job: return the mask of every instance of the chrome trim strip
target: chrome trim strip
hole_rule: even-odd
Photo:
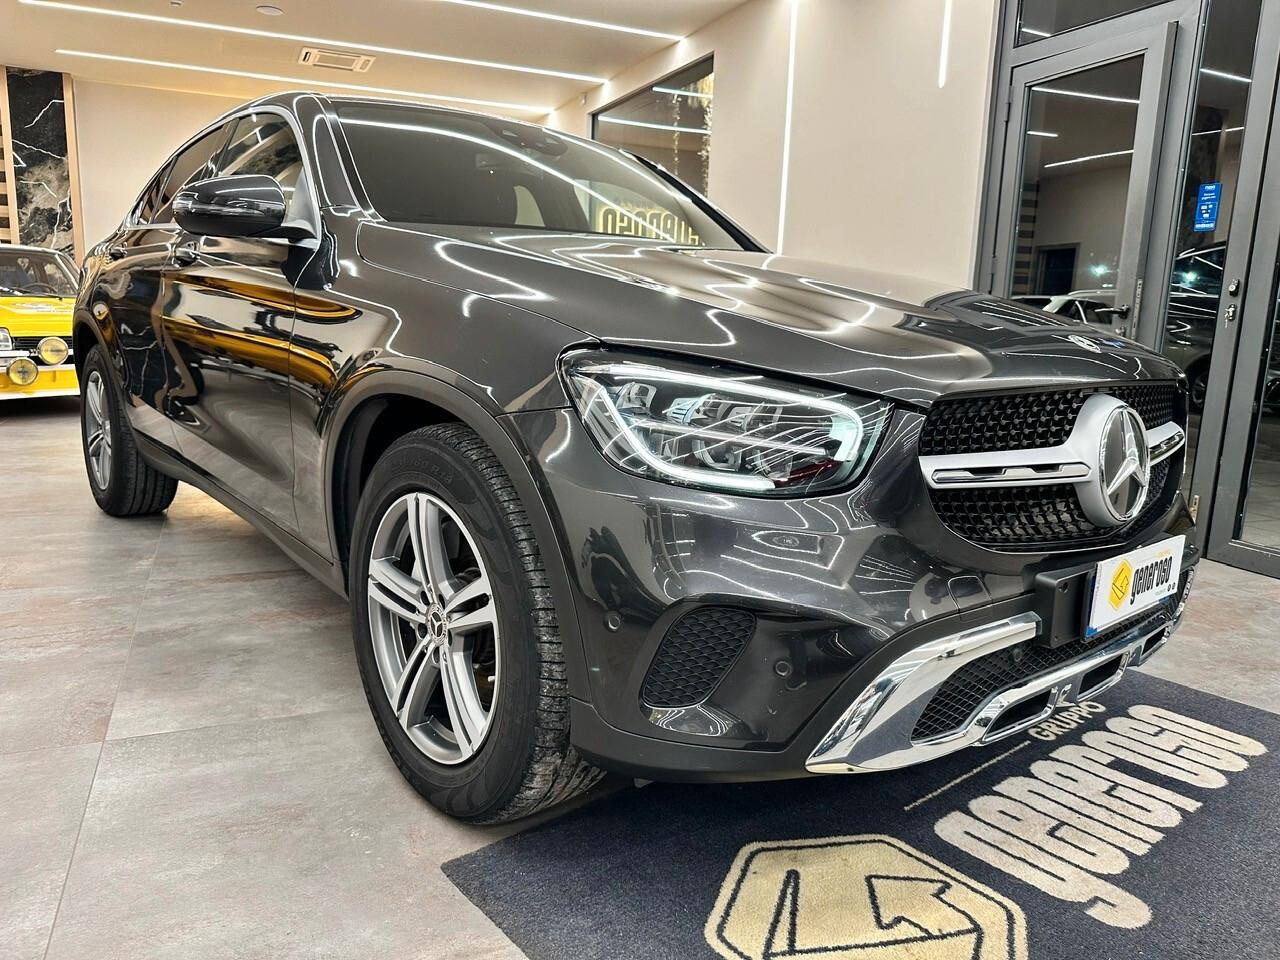
[[[932,489],[987,488],[1013,486],[1029,486],[1060,483],[1084,484],[1092,479],[1098,459],[1099,438],[1091,427],[1092,419],[1081,415],[1064,444],[1046,448],[983,452],[967,454],[920,456],[919,462],[927,483]],[[1172,455],[1186,443],[1184,428],[1172,421],[1146,432],[1151,465]]]
[[[1177,624],[1159,609],[1108,644],[1058,668],[991,695],[961,728],[928,740],[912,741],[914,727],[933,695],[956,670],[980,656],[1033,638],[1039,631],[1040,619],[1032,612],[929,642],[907,653],[888,666],[862,692],[810,754],[805,766],[812,773],[852,773],[894,769],[934,759],[968,746],[999,741],[1041,721],[1064,705],[1095,696],[1119,680],[1126,669],[1155,653],[1155,647],[1144,656],[1143,647],[1151,636],[1164,631],[1166,640]],[[1047,693],[1046,706],[1037,715],[1003,729],[991,729],[1005,711],[1032,697]],[[1084,676],[1114,658],[1120,658],[1115,673],[1091,688],[1081,689]]]
[[[1186,436],[1182,427],[1175,422],[1171,421],[1147,432],[1149,456],[1149,461],[1152,466],[1172,455],[1184,446],[1186,442]]]

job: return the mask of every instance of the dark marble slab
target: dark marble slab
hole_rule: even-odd
[[[10,126],[19,230],[19,242],[50,247],[73,253],[73,216],[63,81],[61,73],[10,68],[7,72],[10,115]]]

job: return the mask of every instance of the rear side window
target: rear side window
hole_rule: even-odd
[[[242,117],[235,122],[227,147],[217,166],[217,176],[246,175],[263,175],[272,177],[279,183],[291,205],[303,170],[301,154],[291,127],[285,119],[277,114],[263,113]]]
[[[145,222],[166,223],[173,221],[171,205],[173,198],[184,186],[213,176],[215,158],[225,140],[226,130],[225,124],[206,134],[191,144],[176,157],[171,166],[163,188],[157,199],[155,213]]]

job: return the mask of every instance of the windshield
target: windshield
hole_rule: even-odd
[[[73,297],[76,292],[76,279],[65,259],[53,252],[7,249],[0,245],[0,296],[40,296]]]
[[[367,195],[377,212],[387,221],[525,229],[632,237],[680,245],[743,249],[731,233],[685,193],[642,164],[613,149],[523,123],[414,106],[340,100],[337,113]]]

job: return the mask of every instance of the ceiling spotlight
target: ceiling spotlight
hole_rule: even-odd
[[[277,6],[270,4],[259,4],[256,8],[257,12],[263,15],[270,16],[279,16],[284,13],[283,9]]]

